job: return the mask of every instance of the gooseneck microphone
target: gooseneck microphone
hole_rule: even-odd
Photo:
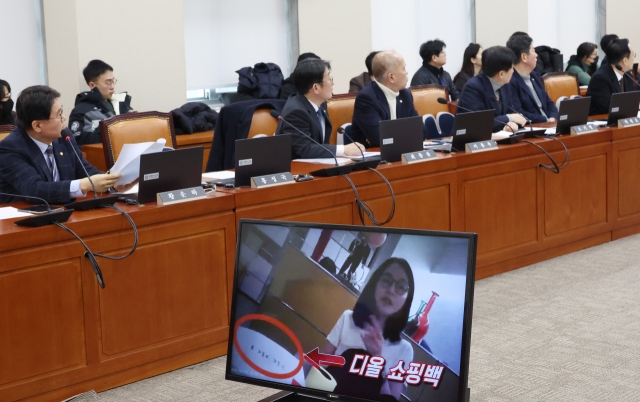
[[[464,110],[468,112],[474,113],[475,111],[466,108],[458,105],[453,105],[452,102],[446,100],[445,98],[439,97],[437,100],[438,103],[443,104],[451,105]],[[512,135],[515,135],[515,131],[507,124],[504,125],[509,128],[512,132]],[[504,124],[503,122],[498,120],[499,119],[494,118],[494,121]]]
[[[69,204],[65,205],[65,207],[82,211],[94,209],[100,206],[112,205],[118,200],[118,195],[99,198],[96,191],[95,186],[82,161],[70,140],[70,136],[66,135],[65,139],[83,170],[92,187],[94,195],[93,199],[87,199],[73,202]]]
[[[348,173],[352,171],[354,166],[353,164],[349,164],[340,166],[335,155],[321,144],[284,119],[276,110],[271,110],[270,113],[271,116],[287,124],[302,135],[303,137],[308,139],[319,146],[333,157],[335,161],[335,166],[327,168],[319,169],[315,171],[309,172],[311,175],[321,177],[329,177]]]
[[[521,113],[516,110],[500,100],[501,99],[495,98],[494,99],[494,100],[510,110],[511,111],[519,115],[524,118],[529,125],[530,126],[530,130],[533,130],[531,123],[531,120],[529,119]]]
[[[14,221],[15,224],[19,226],[32,227],[38,227],[48,225],[57,222],[66,222],[73,212],[73,209],[69,209],[65,210],[52,212],[50,205],[45,199],[39,197],[0,192],[0,195],[4,195],[36,200],[43,202],[47,208],[47,213],[25,218],[20,220]]]

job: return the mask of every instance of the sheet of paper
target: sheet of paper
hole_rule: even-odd
[[[234,178],[235,176],[235,172],[233,171],[217,171],[215,172],[211,172],[203,173],[202,175],[203,181],[204,179],[211,180],[221,180],[225,179]]]
[[[110,170],[110,172],[115,174],[120,173],[123,177],[115,184],[128,184],[135,180],[139,177],[140,165],[140,155],[161,152],[166,142],[162,137],[155,142],[148,142],[132,144],[125,144],[122,149],[119,156],[114,165]]]
[[[363,152],[365,158],[371,157],[380,156],[380,152],[370,152],[364,151],[366,152]],[[358,156],[353,156],[349,158],[352,160],[357,161],[362,160],[362,155]]]
[[[556,133],[556,127],[552,127],[554,128],[549,128],[545,130],[545,134],[548,135],[555,135]]]
[[[320,164],[335,165],[335,160],[332,158],[319,158],[315,159],[299,159],[293,160],[293,162],[297,162],[310,163]],[[353,161],[349,158],[337,157],[338,164],[341,165],[347,164],[352,162]]]
[[[492,140],[496,140],[495,141],[507,138],[511,136],[512,134],[512,133],[508,131],[503,130],[492,134]]]
[[[587,123],[589,124],[593,124],[597,126],[606,126],[607,122],[608,121],[600,120],[596,120],[598,121],[594,121]],[[640,117],[639,115],[638,117]]]
[[[20,217],[35,216],[31,214],[24,212],[19,212],[17,208],[11,207],[0,207],[0,220],[3,219],[7,219]]]

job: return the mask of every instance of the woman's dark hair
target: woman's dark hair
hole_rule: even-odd
[[[580,44],[578,48],[577,49],[577,54],[576,54],[579,61],[582,61],[585,57],[589,58],[596,48],[597,50],[597,45],[593,43],[587,42],[583,42],[585,43]]]
[[[470,78],[475,75],[474,65],[471,59],[476,58],[477,54],[481,47],[481,45],[476,43],[470,43],[467,47],[464,52],[463,61],[461,69],[461,72],[466,74]]]
[[[413,274],[410,265],[405,259],[392,257],[384,261],[372,275],[360,295],[353,309],[353,319],[356,326],[363,329],[365,322],[369,322],[369,317],[376,308],[375,294],[376,288],[381,277],[387,268],[395,263],[403,269],[408,279],[409,288],[405,302],[401,309],[387,318],[384,324],[383,337],[392,342],[396,342],[400,340],[400,334],[405,327],[407,323],[414,294],[415,287]]]
[[[3,90],[1,90],[3,87],[6,88],[8,93],[11,93],[11,89],[10,85],[7,81],[0,79],[0,98],[4,98],[4,94]]]
[[[301,94],[307,94],[314,84],[323,84],[325,69],[331,70],[330,63],[324,60],[313,58],[308,58],[297,64],[291,76],[292,79],[297,91]]]

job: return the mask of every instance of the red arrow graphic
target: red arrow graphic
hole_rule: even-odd
[[[346,362],[344,357],[340,356],[325,354],[319,352],[318,347],[309,352],[304,355],[304,358],[311,364],[315,367],[319,369],[320,364],[327,365],[336,366],[340,367],[344,366]]]

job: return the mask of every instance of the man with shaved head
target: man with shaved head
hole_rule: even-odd
[[[398,53],[387,51],[382,51],[375,56],[372,63],[372,70],[375,81],[361,90],[356,97],[352,121],[351,134],[353,140],[368,147],[379,147],[380,143],[379,121],[418,116],[418,114],[414,107],[412,93],[407,89],[408,75],[404,59]]]

